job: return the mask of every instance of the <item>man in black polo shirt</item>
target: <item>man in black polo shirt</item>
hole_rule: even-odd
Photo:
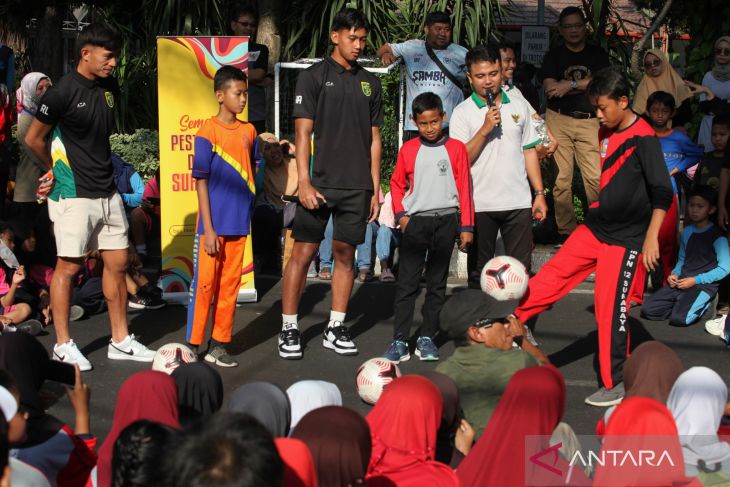
[[[272,77],[267,74],[269,55],[269,50],[265,45],[254,42],[256,36],[259,18],[257,11],[249,6],[235,8],[231,17],[230,28],[235,36],[249,36],[248,51],[249,58],[248,73],[248,100],[247,104],[248,114],[248,121],[253,124],[259,135],[266,132],[266,122],[267,108],[265,88],[271,85],[273,81]]]
[[[51,306],[57,337],[53,359],[78,365],[82,372],[93,368],[70,337],[68,323],[72,282],[84,265],[84,257],[88,251],[99,250],[104,263],[103,290],[108,304],[112,335],[107,352],[108,359],[152,362],[155,352],[148,349],[128,333],[126,314],[127,296],[125,277],[127,268],[128,228],[122,200],[115,187],[109,138],[114,126],[114,107],[119,94],[118,82],[110,75],[115,67],[120,43],[116,32],[102,25],[86,27],[79,35],[77,42],[80,59],[76,70],[66,75],[43,96],[35,118],[28,131],[25,141],[37,158],[51,168],[39,190],[48,193],[49,218],[53,221],[58,257],[51,285]],[[50,153],[45,142],[50,133],[51,141]]]
[[[356,246],[365,240],[366,223],[372,222],[379,214],[378,193],[380,174],[381,144],[379,128],[383,120],[380,80],[357,64],[357,59],[365,48],[368,26],[362,12],[346,7],[335,16],[330,37],[334,47],[332,54],[300,74],[295,92],[294,109],[296,140],[296,156],[299,179],[299,201],[293,225],[294,248],[284,274],[282,295],[283,326],[278,340],[280,357],[291,359],[301,358],[302,354],[297,319],[297,310],[305,282],[307,269],[321,242],[330,214],[334,222],[333,251],[335,262],[332,284],[332,309],[322,345],[340,354],[353,355],[358,353],[344,322],[353,283],[353,259]],[[310,179],[310,140],[314,134],[314,156]]]
[[[552,49],[545,55],[539,76],[542,81],[548,99],[546,121],[548,127],[557,140],[558,147],[554,154],[558,169],[554,190],[555,216],[562,243],[575,228],[577,224],[573,208],[572,186],[574,166],[574,159],[578,163],[584,184],[588,204],[595,202],[598,196],[600,173],[600,158],[597,134],[599,126],[594,110],[585,92],[593,74],[609,64],[608,55],[599,47],[586,44],[586,20],[582,10],[577,7],[566,7],[560,14],[558,24],[564,43]]]

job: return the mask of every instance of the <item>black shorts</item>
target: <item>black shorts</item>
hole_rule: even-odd
[[[370,208],[373,192],[365,190],[319,189],[320,193],[325,197],[327,203],[314,210],[308,210],[301,205],[297,205],[293,226],[292,236],[294,240],[311,243],[320,243],[323,239],[330,214],[333,219],[333,240],[341,241],[355,246],[364,242],[367,222],[370,212]]]

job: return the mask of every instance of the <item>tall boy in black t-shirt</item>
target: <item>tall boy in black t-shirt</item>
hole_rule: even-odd
[[[366,225],[376,219],[379,211],[378,191],[380,183],[381,142],[379,128],[383,120],[380,80],[356,63],[366,44],[368,26],[362,12],[346,7],[335,16],[330,39],[334,46],[333,54],[300,74],[294,96],[294,108],[299,205],[296,210],[292,235],[295,241],[291,257],[284,272],[282,295],[282,330],[277,341],[281,358],[298,359],[302,357],[297,310],[305,282],[307,269],[321,242],[330,215],[334,220],[333,251],[335,264],[332,282],[332,306],[329,321],[324,333],[323,346],[343,355],[354,355],[359,353],[344,324],[349,299],[353,284],[353,264],[355,247],[364,241]],[[314,154],[310,178],[310,141],[313,134]]]
[[[600,158],[595,134],[599,127],[595,112],[585,92],[594,73],[609,64],[608,56],[601,48],[586,43],[586,20],[582,10],[577,7],[566,7],[560,14],[558,24],[564,43],[552,49],[545,55],[539,75],[548,98],[546,120],[547,126],[557,139],[558,147],[554,154],[558,172],[554,188],[555,214],[557,226],[563,240],[575,229],[577,224],[573,209],[572,184],[575,158],[580,169],[584,184],[586,197],[590,205],[598,198],[600,171],[599,164]]]
[[[673,197],[673,192],[659,142],[652,128],[629,108],[629,82],[616,70],[607,68],[596,73],[587,90],[602,126],[598,134],[601,148],[601,190],[597,201],[590,205],[585,223],[574,231],[557,254],[530,280],[528,290],[515,314],[523,322],[548,309],[595,270],[596,277],[594,294],[595,312],[598,328],[598,355],[602,387],[584,401],[589,405],[608,406],[619,403],[624,395],[622,371],[628,351],[629,335],[628,313],[630,297],[634,283],[638,284],[637,267],[643,263],[646,269],[653,271],[659,260],[658,233]]]

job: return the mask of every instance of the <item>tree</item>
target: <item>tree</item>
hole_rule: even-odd
[[[282,58],[287,59],[321,56],[325,53],[328,46],[328,32],[335,14],[347,6],[362,9],[371,26],[368,40],[371,53],[385,42],[399,42],[407,39],[422,38],[425,18],[429,11],[450,11],[453,23],[453,41],[471,46],[495,38],[497,18],[501,11],[498,1],[494,0],[350,0],[325,0],[318,2],[307,0],[292,0],[287,9],[290,14],[284,17],[282,23],[282,35],[286,42],[282,47]]]

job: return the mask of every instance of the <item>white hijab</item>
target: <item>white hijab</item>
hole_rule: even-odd
[[[708,467],[712,467],[716,464],[730,459],[730,445],[721,441],[718,437],[717,433],[728,397],[727,387],[721,377],[714,371],[706,367],[692,367],[680,375],[673,387],[668,398],[667,406],[674,416],[681,442],[685,463],[696,467],[701,459]]]
[[[291,406],[291,424],[290,431],[293,431],[298,423],[304,415],[316,409],[327,406],[342,406],[342,400],[341,392],[335,384],[329,382],[317,380],[305,380],[294,383],[286,390]]]
[[[24,109],[31,114],[34,115],[37,111],[39,99],[36,96],[36,92],[39,82],[44,79],[50,79],[48,76],[40,72],[32,72],[24,76],[19,87],[16,91],[16,98],[19,109],[20,108],[19,112]]]

